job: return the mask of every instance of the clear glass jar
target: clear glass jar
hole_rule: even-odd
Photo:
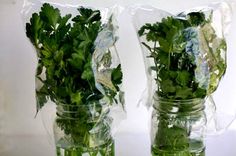
[[[112,119],[108,116],[109,110],[109,106],[100,102],[94,102],[87,105],[81,105],[75,106],[77,105],[57,104],[57,116],[54,122],[54,135],[56,146],[57,152],[57,156],[114,156],[114,141],[111,134],[111,127]]]
[[[205,156],[204,133],[206,126],[206,116],[204,111],[205,105],[204,107],[205,99],[198,99],[200,98],[185,100],[174,100],[166,99],[159,97],[155,96],[154,99],[152,118],[152,129],[151,133],[152,141],[152,155],[155,156]]]

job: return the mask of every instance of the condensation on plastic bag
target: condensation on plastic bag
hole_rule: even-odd
[[[94,52],[92,60],[91,65],[93,69],[96,82],[96,86],[101,93],[105,94],[104,88],[108,87],[108,88],[112,86],[114,91],[118,90],[111,85],[111,71],[119,65],[120,65],[120,61],[118,53],[116,49],[116,42],[118,39],[117,30],[118,32],[118,27],[116,24],[116,19],[120,12],[122,8],[117,5],[113,4],[108,5],[104,5],[104,7],[97,7],[96,3],[89,2],[91,3],[82,2],[75,5],[68,4],[52,3],[48,1],[32,0],[25,0],[24,5],[22,11],[23,24],[28,23],[33,13],[39,13],[41,8],[44,3],[48,3],[54,7],[59,9],[62,16],[69,14],[72,14],[72,18],[79,14],[77,9],[81,7],[95,10],[99,10],[101,15],[102,29],[99,33],[94,43]],[[109,116],[111,116],[113,120],[111,127],[113,129],[112,133],[114,134],[116,132],[118,125],[126,116],[124,109],[124,93],[122,83],[118,85],[119,90],[118,95],[115,97],[116,101],[110,108]],[[41,112],[44,123],[46,130],[48,130],[51,137],[53,133],[52,126],[53,121],[56,113],[54,112],[48,112],[48,110],[52,111],[53,110],[55,111],[55,107],[54,103],[49,99],[47,103]],[[36,90],[39,90],[42,86],[40,79],[36,79]],[[40,75],[42,80],[45,80],[45,74]],[[107,99],[102,99],[108,102]],[[108,65],[104,63],[110,63]],[[47,121],[50,119],[52,121]],[[106,57],[106,60],[103,59]]]
[[[184,47],[186,52],[194,58],[194,61],[197,67],[194,72],[194,75],[199,85],[198,87],[205,88],[208,92],[208,96],[207,100],[205,104],[206,108],[205,111],[207,115],[207,128],[208,134],[217,134],[227,129],[232,122],[235,118],[236,110],[234,110],[234,115],[229,115],[226,110],[228,109],[221,110],[217,109],[220,105],[224,105],[226,108],[231,106],[224,103],[215,103],[212,95],[217,88],[221,79],[221,77],[214,82],[216,83],[212,83],[211,80],[214,75],[219,73],[218,69],[212,67],[216,67],[220,60],[224,64],[226,69],[226,49],[220,51],[217,56],[217,50],[219,50],[214,47],[219,47],[219,45],[225,42],[225,36],[228,34],[230,27],[232,15],[232,11],[229,4],[224,2],[222,3],[215,3],[208,6],[199,7],[182,12],[177,15],[173,15],[165,11],[149,6],[144,6],[140,5],[132,8],[133,23],[137,32],[139,31],[141,27],[147,23],[153,24],[157,22],[161,22],[163,19],[171,16],[177,19],[188,20],[190,12],[191,13],[201,12],[204,13],[206,19],[210,22],[204,26],[199,28],[194,28],[190,27],[185,30],[185,37],[188,38],[187,43]],[[141,99],[140,98],[140,103],[144,104],[149,108],[152,104],[154,94],[158,87],[155,80],[157,74],[151,70],[151,66],[155,66],[153,59],[147,59],[150,55],[147,46],[154,47],[154,43],[146,41],[146,38],[137,36],[139,37],[140,44],[144,42],[148,45],[146,46],[142,46],[143,55],[143,59],[145,63],[145,67],[147,75],[147,79],[146,88]],[[212,58],[206,57],[206,55],[209,55],[209,50],[213,56]],[[208,43],[204,36],[204,35],[211,39]],[[227,118],[225,122],[222,122],[222,117]],[[198,44],[200,48],[194,46],[194,42]],[[176,47],[177,51],[180,47]],[[222,77],[225,73],[221,73]],[[216,58],[219,60],[214,60]]]

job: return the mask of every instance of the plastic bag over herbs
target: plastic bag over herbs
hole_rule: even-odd
[[[112,13],[117,13],[117,8],[104,8],[100,10],[89,7],[79,6],[67,7],[69,6],[61,6],[53,4],[36,2],[30,3],[28,0],[23,11],[23,16],[28,17],[32,14],[30,20],[27,20],[26,27],[26,34],[37,51],[38,65],[36,76],[39,86],[37,89],[38,100],[38,110],[42,107],[48,99],[57,102],[76,104],[85,104],[88,97],[101,99],[102,98],[108,98],[110,103],[124,102],[121,89],[123,76],[119,58],[115,45],[118,39],[117,32],[118,27],[115,22],[116,15]],[[119,93],[119,98],[113,97]]]
[[[78,153],[82,149],[75,149],[78,147],[84,147],[81,155],[90,151],[99,154],[105,153],[102,150],[109,152],[114,152],[111,130],[115,126],[114,122],[120,121],[124,116],[124,94],[122,87],[123,75],[119,57],[116,48],[116,41],[118,40],[116,20],[119,8],[115,6],[108,8],[96,8],[96,6],[79,5],[77,6],[65,5],[36,1],[25,1],[24,7],[22,11],[26,30],[26,35],[34,47],[37,54],[36,86],[37,112],[41,109],[50,101],[56,104],[57,108],[56,119],[54,125],[54,137],[60,154],[61,149],[67,150],[71,149]],[[105,145],[108,145],[103,148],[96,148]]]
[[[215,107],[212,95],[216,90],[220,82],[226,71],[227,63],[226,59],[227,45],[225,37],[229,29],[231,21],[231,9],[228,3],[218,3],[204,7],[200,7],[182,12],[176,15],[171,14],[162,10],[156,8],[145,6],[138,6],[133,8],[133,22],[137,32],[143,52],[147,75],[148,79],[146,92],[143,98],[149,107],[152,103],[154,96],[171,100],[186,100],[199,98],[202,99],[206,99],[205,110],[211,112],[207,113],[207,119],[213,122],[212,118],[215,114]]]

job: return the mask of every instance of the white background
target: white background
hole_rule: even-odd
[[[34,118],[35,114],[34,83],[34,70],[36,66],[36,58],[32,47],[25,36],[24,27],[20,14],[21,9],[23,4],[23,0],[0,0],[0,123],[6,137],[4,142],[0,140],[0,147],[7,146],[5,154],[0,152],[0,156],[51,156],[54,152],[52,147],[47,140],[47,135],[42,123],[41,117]],[[127,119],[122,122],[118,130],[116,137],[116,150],[117,156],[150,156],[149,147],[150,147],[148,125],[150,117],[150,113],[143,106],[137,107],[138,101],[142,93],[145,88],[146,80],[141,52],[129,14],[125,11],[121,15],[119,19],[120,27],[120,40],[118,44],[118,48],[122,61],[122,65],[124,69],[124,86],[126,91]],[[220,87],[221,91],[217,91],[215,95],[216,101],[220,104],[222,109],[228,109],[231,104],[233,112],[236,107],[236,76],[234,71],[236,66],[236,34],[235,32],[236,22],[234,22],[228,38],[229,47],[228,56],[228,70]],[[212,137],[207,140],[207,156],[236,156],[236,124],[234,123],[225,133],[217,137]],[[189,8],[207,4],[214,0],[193,0],[189,1],[183,0],[132,0],[119,1],[120,4],[131,5],[142,3],[150,4],[173,13]],[[109,5],[113,1],[105,0],[102,2],[98,1],[97,5]],[[72,4],[77,4],[76,0],[71,0],[66,2]],[[66,3],[62,0],[58,0],[57,2]],[[1,123],[3,118],[5,122]]]

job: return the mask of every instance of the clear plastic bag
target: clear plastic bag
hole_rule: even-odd
[[[234,121],[236,112],[235,108],[232,104],[224,103],[224,98],[220,101],[214,102],[213,95],[218,87],[221,80],[225,74],[227,65],[226,54],[228,44],[225,37],[228,33],[232,19],[232,4],[222,2],[192,9],[173,15],[165,11],[149,6],[137,6],[132,8],[133,23],[137,32],[143,54],[147,76],[147,87],[141,100],[148,108],[152,105],[153,109],[151,130],[152,132],[152,151],[153,155],[171,154],[181,155],[188,154],[204,154],[204,136],[217,134],[225,130]],[[231,112],[227,111],[231,108]]]
[[[141,27],[147,24],[151,24],[146,27],[146,29],[153,24],[153,29],[156,23],[161,23],[168,22],[168,17],[172,17],[178,21],[185,21],[194,20],[194,13],[203,13],[204,19],[209,22],[203,25],[199,24],[198,26],[188,26],[185,28],[179,28],[183,30],[174,37],[172,39],[172,44],[177,46],[170,50],[175,51],[180,51],[184,50],[187,54],[192,56],[195,63],[196,67],[193,72],[195,78],[199,88],[207,90],[205,98],[209,96],[209,101],[213,100],[211,95],[214,93],[217,88],[222,77],[225,73],[227,64],[226,57],[226,49],[228,45],[226,45],[226,40],[225,36],[227,36],[230,26],[232,19],[232,11],[228,3],[215,3],[208,6],[199,7],[185,11],[176,15],[172,15],[165,11],[149,6],[137,6],[132,8],[133,23],[137,32],[141,33]],[[144,62],[145,60],[146,71],[148,79],[147,84],[147,88],[143,94],[142,101],[149,107],[153,103],[151,103],[153,96],[157,90],[164,90],[157,87],[161,87],[161,85],[156,83],[157,73],[151,69],[155,67],[153,56],[150,57],[151,53],[149,48],[153,48],[154,44],[150,39],[152,34],[149,32],[149,41],[147,41],[146,35],[143,31],[143,36],[139,37],[140,42],[143,52]],[[163,48],[164,42],[166,41],[162,41],[161,46],[157,43],[156,48]],[[183,70],[180,64],[175,70]],[[160,80],[160,75],[157,82],[162,83],[164,79]],[[210,38],[208,39],[212,41],[207,42],[203,37]],[[181,60],[172,66],[178,66],[178,63],[181,63]],[[214,111],[215,106],[211,106],[211,111]],[[222,63],[222,70],[220,73],[220,63]],[[209,51],[211,51],[213,55],[210,57]],[[175,96],[177,99],[181,99],[182,97]],[[161,68],[159,63],[157,71]],[[168,97],[173,99],[173,94]],[[159,76],[162,71],[158,71]],[[159,33],[157,29],[155,33]],[[219,60],[214,60],[215,57]],[[187,99],[193,97],[186,97]],[[219,77],[214,79],[215,76]],[[192,23],[193,25],[197,23]]]
[[[115,46],[118,39],[116,21],[119,11],[119,6],[99,7],[90,3],[84,3],[74,6],[67,4],[63,4],[50,3],[46,1],[42,1],[25,0],[22,12],[26,30],[26,34],[34,47],[37,55],[38,65],[36,71],[36,89],[37,111],[40,111],[43,107],[49,103],[55,104],[57,111],[44,113],[43,115],[57,116],[54,123],[54,130],[49,130],[50,134],[54,133],[58,155],[65,153],[69,155],[75,153],[93,154],[111,155],[114,151],[112,135],[118,124],[125,116],[124,107],[124,92],[122,89],[122,82],[123,76],[119,56]],[[52,128],[52,121],[48,122],[51,117],[43,117],[47,126],[50,122]],[[102,133],[106,133],[103,138]],[[112,143],[110,144],[106,146],[107,143]],[[106,147],[110,148],[107,151]]]

